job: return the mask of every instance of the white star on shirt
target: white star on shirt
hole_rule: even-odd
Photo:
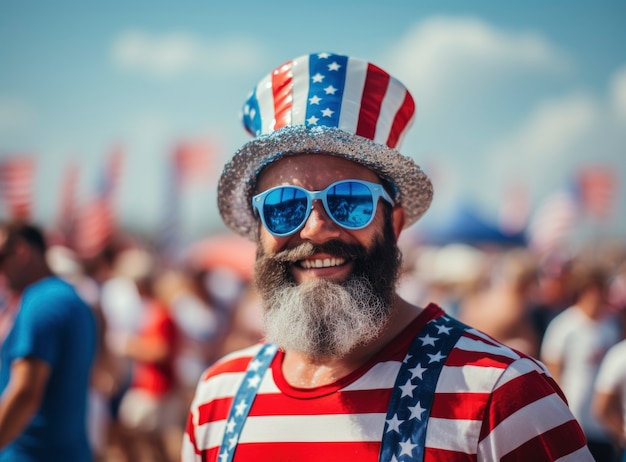
[[[399,387],[402,391],[401,398],[405,396],[412,396],[414,391],[417,386],[412,384],[410,378],[405,384]]]
[[[435,346],[435,341],[439,339],[432,337],[428,334],[426,334],[426,336],[418,338],[421,340],[422,344],[422,346],[430,345]]]
[[[438,333],[441,334],[449,334],[452,328],[451,326],[437,325]]]
[[[236,414],[234,415],[238,416],[243,415],[243,414],[248,406],[246,402],[242,399],[235,407],[236,410]]]
[[[403,424],[403,421],[398,419],[396,414],[391,419],[387,420],[388,428],[387,432],[394,431],[398,433],[400,433],[399,427],[402,422]]]
[[[392,462],[398,462],[398,460],[395,455],[393,455],[391,460],[389,461]]]
[[[413,378],[416,378],[423,379],[423,371],[424,373],[427,369],[428,368],[423,368],[419,363],[413,368],[408,370],[411,372]]]
[[[249,114],[250,108],[250,107],[247,103],[244,107],[243,113],[246,115]]]
[[[228,451],[225,450],[225,451],[220,454],[219,457],[222,461],[224,461],[228,460]]]
[[[330,85],[324,89],[325,93],[328,94],[332,94],[334,95],[337,90],[336,88],[331,85]]]
[[[429,354],[427,355],[431,358],[430,359],[429,363],[438,362],[445,358],[441,353],[442,352],[438,352],[435,354]]]
[[[341,66],[336,62],[334,62],[329,65],[328,66],[329,71],[338,71]]]
[[[268,346],[264,354],[267,356],[270,356],[275,354],[277,350],[277,346],[272,344],[273,345]]]
[[[256,371],[262,366],[262,362],[257,359],[254,359],[249,365],[249,369],[252,371]]]
[[[312,76],[312,79],[313,83],[320,83],[323,81],[324,77],[322,74],[318,73],[316,73],[316,74]]]
[[[321,100],[321,98],[316,95],[315,95],[310,98],[309,99],[309,104],[313,104],[318,105]]]
[[[249,389],[250,388],[256,388],[259,384],[261,380],[261,377],[257,374],[254,375],[254,376],[247,380]]]
[[[251,109],[249,113],[249,115],[250,119],[254,119],[256,114],[256,110],[255,109]]]
[[[415,419],[421,420],[421,415],[426,409],[421,407],[421,406],[418,400],[415,406],[409,408],[411,415],[410,419],[417,418]]]
[[[237,444],[238,439],[237,436],[233,436],[228,440],[229,442],[229,449],[233,449]]]
[[[230,418],[227,423],[226,426],[226,432],[227,434],[233,432],[236,425],[236,423],[234,419],[232,418]]]
[[[325,52],[321,53],[319,53],[318,56],[319,59],[326,59],[330,57],[330,54]]]
[[[403,363],[408,363],[412,357],[412,355],[411,354],[407,354],[403,361]]]
[[[412,456],[412,451],[417,445],[413,443],[409,440],[405,441],[399,443],[401,450],[399,456],[405,455]]]
[[[328,108],[322,110],[322,115],[326,117],[331,117],[334,112],[335,112]]]
[[[307,123],[309,123],[311,125],[316,125],[319,120],[317,117],[313,116],[311,116],[308,120],[307,118]]]

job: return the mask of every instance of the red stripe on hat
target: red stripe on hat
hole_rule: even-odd
[[[399,109],[394,118],[387,142],[387,145],[392,148],[396,147],[402,133],[413,116],[415,109],[415,103],[412,97],[408,91],[406,91],[404,99]]]
[[[290,61],[281,66],[272,73],[272,84],[274,104],[275,125],[273,131],[291,124],[292,106],[293,99],[292,94],[293,83],[292,62]]]
[[[376,127],[380,112],[381,105],[387,89],[390,77],[384,70],[372,64],[368,64],[365,84],[363,89],[361,107],[356,132],[356,134],[372,140],[374,139],[376,132]]]

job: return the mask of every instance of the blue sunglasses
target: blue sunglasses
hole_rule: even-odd
[[[368,226],[373,220],[379,198],[382,198],[394,206],[394,202],[382,185],[361,180],[342,180],[332,184],[320,191],[309,191],[301,187],[292,185],[278,186],[267,190],[253,197],[252,204],[257,211],[265,228],[273,235],[278,237],[289,236],[302,228],[310,215],[314,201],[318,199],[322,201],[326,213],[335,223],[346,229],[355,230]]]

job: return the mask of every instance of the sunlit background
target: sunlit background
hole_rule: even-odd
[[[216,206],[216,181],[224,163],[248,138],[239,121],[239,111],[248,92],[266,73],[293,57],[322,50],[362,57],[384,68],[404,82],[417,101],[417,118],[400,151],[414,158],[434,180],[436,198],[426,216],[409,233],[430,241],[459,239],[458,230],[495,233],[500,238],[537,235],[582,240],[626,237],[626,1],[497,2],[493,1],[370,1],[260,2],[256,1],[92,2],[58,1],[7,1],[0,3],[0,157],[5,165],[11,159],[29,159],[33,174],[32,185],[22,182],[20,193],[30,218],[47,227],[62,227],[99,199],[107,198],[118,227],[158,241],[166,231],[184,243],[224,231]],[[11,174],[0,176],[3,186],[2,219],[14,214],[7,189]],[[185,168],[173,162],[176,152],[189,163]],[[548,216],[558,223],[545,224]]]

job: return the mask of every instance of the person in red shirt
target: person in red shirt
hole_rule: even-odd
[[[130,386],[123,396],[119,410],[119,421],[126,431],[126,438],[123,444],[128,461],[139,460],[141,451],[150,451],[150,459],[158,462],[171,460],[165,441],[168,432],[179,426],[180,407],[174,363],[177,343],[177,328],[168,307],[154,296],[153,291],[154,259],[143,250],[134,250],[122,257],[128,260],[122,267],[133,266],[129,275],[135,285],[139,296],[140,304],[138,324],[135,331],[121,334],[112,332],[106,342],[116,354],[129,358],[133,365]]]

